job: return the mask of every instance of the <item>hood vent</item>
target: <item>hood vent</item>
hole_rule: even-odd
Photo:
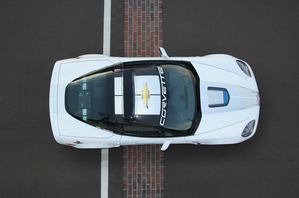
[[[219,107],[227,106],[229,102],[230,97],[228,91],[224,88],[212,87],[208,87],[208,92],[209,106],[210,108]]]

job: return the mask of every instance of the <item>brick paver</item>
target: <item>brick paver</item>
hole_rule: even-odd
[[[162,47],[163,42],[162,35],[162,0],[124,0],[125,7],[124,20],[124,57],[155,57],[159,56],[159,52],[158,47]],[[126,146],[123,150],[123,197],[130,198],[160,198],[164,197],[164,152],[160,151],[161,145],[140,145],[136,146]]]
[[[138,197],[147,198],[160,198],[164,197],[164,152],[160,151],[161,145],[140,145],[136,146],[128,146],[124,147],[123,156],[123,197],[132,198],[140,198]]]
[[[124,56],[129,57],[150,57],[159,56],[158,47],[162,47],[163,40],[162,39],[162,0],[125,0],[124,27]]]

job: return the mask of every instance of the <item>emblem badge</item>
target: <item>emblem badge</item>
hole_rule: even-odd
[[[144,104],[146,107],[147,109],[148,107],[148,99],[150,98],[150,94],[148,90],[147,84],[145,81],[144,86],[144,90],[142,92],[142,97],[144,100]]]
[[[83,142],[79,141],[75,141],[77,142],[72,142],[78,144],[83,144]]]

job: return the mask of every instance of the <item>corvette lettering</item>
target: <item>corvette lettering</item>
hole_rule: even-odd
[[[164,126],[166,117],[166,108],[167,104],[166,89],[166,83],[163,69],[161,68],[163,67],[157,67],[159,72],[161,84],[162,103],[161,108],[161,116],[159,124],[162,126]]]

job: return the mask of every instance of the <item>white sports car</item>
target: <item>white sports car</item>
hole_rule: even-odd
[[[166,150],[170,144],[200,144],[204,145],[233,144],[242,142],[252,137],[257,129],[260,106],[260,99],[257,84],[251,68],[246,62],[229,55],[219,54],[197,57],[168,57],[164,49],[160,47],[161,57],[131,58],[112,57],[101,55],[85,55],[75,58],[57,61],[53,70],[50,87],[49,106],[52,129],[55,140],[59,143],[77,148],[107,148],[118,147],[122,145],[163,144],[160,150]]]

